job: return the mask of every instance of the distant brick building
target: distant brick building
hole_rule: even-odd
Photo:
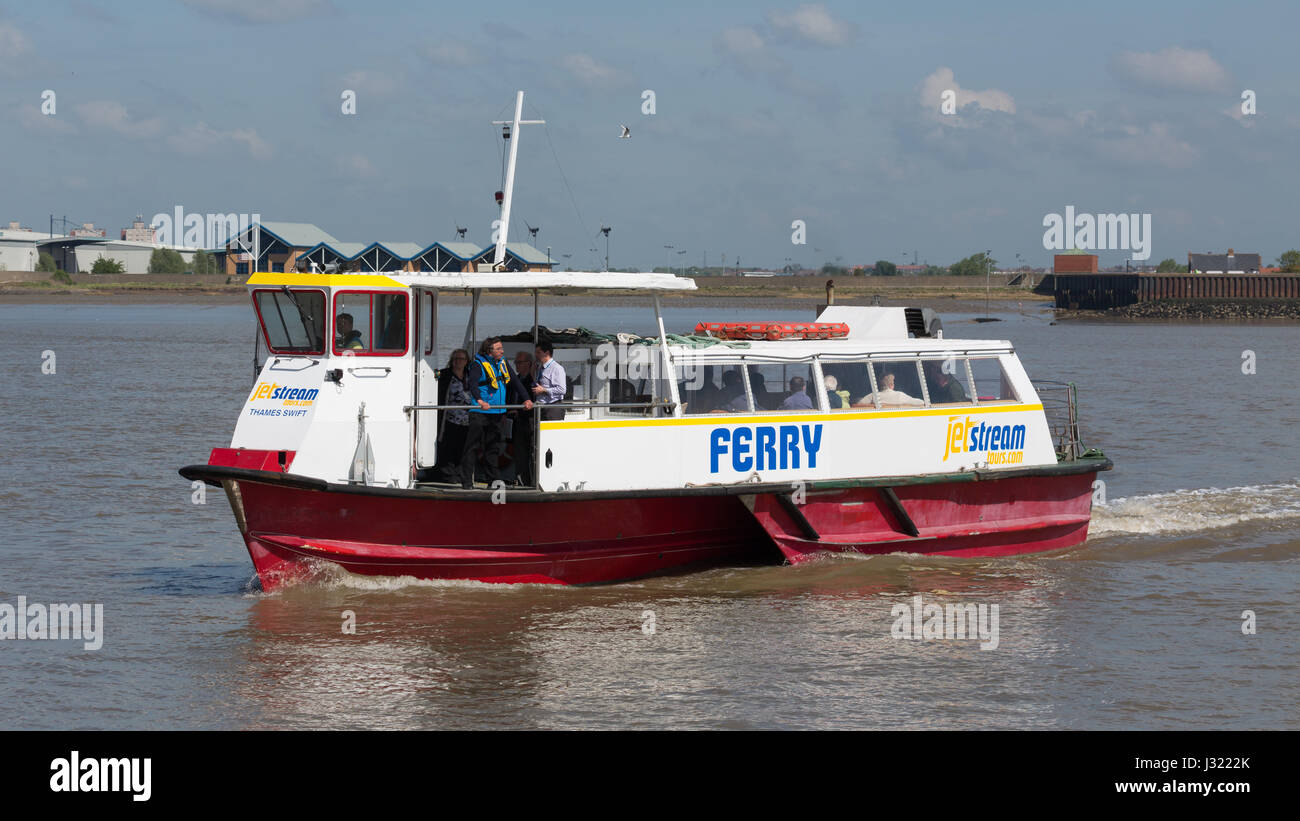
[[[1098,273],[1098,256],[1094,254],[1059,254],[1054,257],[1053,273]]]

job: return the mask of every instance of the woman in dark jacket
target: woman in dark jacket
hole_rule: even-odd
[[[440,481],[458,482],[460,460],[468,427],[468,413],[464,410],[442,410],[439,417],[440,421],[436,464],[434,470]],[[467,389],[467,370],[469,355],[465,349],[456,349],[451,355],[446,368],[440,371],[438,385],[438,405],[472,405]]]

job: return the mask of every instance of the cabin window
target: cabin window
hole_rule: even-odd
[[[1017,402],[1019,400],[1000,360],[995,357],[973,357],[968,360],[975,391],[975,395],[978,403]]]
[[[407,349],[407,297],[406,293],[353,291],[344,291],[337,294],[334,301],[334,352],[339,355],[349,351],[353,355],[403,355]]]
[[[964,357],[951,356],[943,359],[929,359],[922,362],[927,397],[931,406],[970,404],[972,393],[969,382],[969,376]]]
[[[598,349],[594,366],[595,373],[605,384],[604,401],[613,404],[639,405],[643,407],[607,408],[609,415],[670,415],[670,412],[649,405],[670,399],[668,383],[659,377],[662,372],[661,352],[658,346],[640,345],[609,345]]]
[[[852,409],[853,405],[872,393],[872,388],[868,362],[822,362],[823,380],[826,390],[828,405],[832,411]]]
[[[269,350],[274,353],[324,354],[325,350],[325,328],[326,306],[324,293],[320,290],[286,289],[259,289],[254,291],[253,298],[260,325]]]
[[[794,412],[820,410],[820,405],[815,396],[816,388],[810,361],[809,362],[748,364],[750,386],[755,412]]]
[[[744,383],[741,364],[705,364],[697,362],[684,362],[676,365],[679,395],[686,414],[691,415],[710,413],[750,412],[752,408]]]
[[[421,340],[421,347],[426,355],[432,355],[434,351],[434,296],[432,292],[425,292],[419,297],[420,315],[417,322]]]
[[[244,276],[249,273],[249,264],[246,262],[237,262],[235,266],[235,271],[236,275]]]
[[[854,400],[854,405],[858,407],[872,407],[884,409],[896,409],[925,406],[925,402],[921,388],[921,376],[916,359],[905,360],[874,360],[870,364],[875,382],[875,391]]]

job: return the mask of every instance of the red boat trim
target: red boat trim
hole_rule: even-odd
[[[211,465],[189,465],[179,470],[180,475],[189,480],[201,480],[215,486],[230,480],[262,483],[305,489],[374,496],[472,501],[490,501],[496,491],[489,489],[464,490],[456,488],[392,488],[329,482],[319,479],[291,474]],[[999,470],[975,470],[958,473],[829,480],[805,480],[807,491],[848,489],[862,487],[895,487],[913,485],[989,481],[1030,476],[1049,477],[1075,475],[1110,470],[1114,465],[1108,457],[1083,458],[1051,465]],[[657,497],[772,494],[790,493],[790,482],[748,483],[708,485],[674,488],[624,490],[540,491],[534,488],[518,487],[508,489],[512,502],[540,502]]]

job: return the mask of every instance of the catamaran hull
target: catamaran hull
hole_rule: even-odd
[[[612,499],[539,504],[385,496],[300,489],[247,482],[237,482],[245,522],[244,539],[265,591],[309,576],[320,562],[328,562],[360,575],[473,580],[486,582],[582,584],[632,579],[688,565],[737,559],[762,547],[763,532],[737,499]]]
[[[908,553],[979,557],[1033,553],[1074,547],[1086,540],[1095,469],[990,478],[839,488],[811,488],[801,497],[787,487],[702,488],[654,493],[545,493],[514,489],[498,505],[489,491],[425,491],[333,485],[273,471],[194,466],[181,472],[225,487],[264,591],[310,577],[324,562],[361,575],[515,583],[588,584],[632,579],[695,564],[777,557],[773,545],[793,564],[827,553]]]
[[[1058,550],[1077,546],[1087,539],[1095,472],[1074,475],[1022,476],[989,481],[932,483],[880,488],[864,487],[808,492],[799,505],[789,496],[769,494],[754,497],[750,503],[755,517],[789,562],[796,563],[829,553],[879,554],[896,552],[969,557],[993,557]]]

